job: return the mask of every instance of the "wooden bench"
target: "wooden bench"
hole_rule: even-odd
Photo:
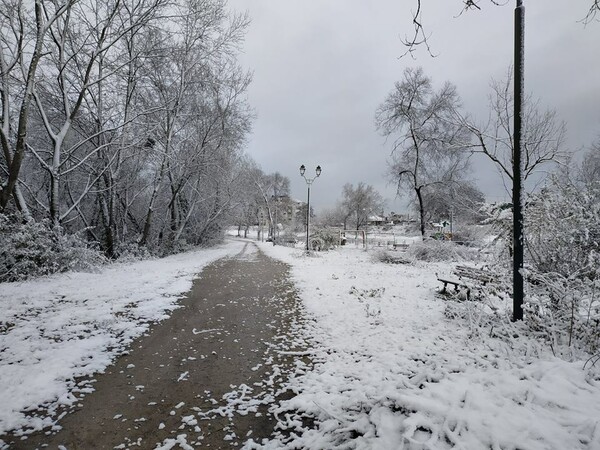
[[[489,270],[465,266],[456,266],[453,271],[453,274],[459,279],[443,278],[438,276],[437,280],[443,283],[443,287],[440,293],[446,293],[448,285],[453,285],[456,292],[462,287],[466,289],[466,294],[467,300],[470,300],[471,292],[474,289],[496,281],[497,277]]]
[[[396,243],[392,245],[395,250],[405,251],[409,248],[409,244],[403,243]]]

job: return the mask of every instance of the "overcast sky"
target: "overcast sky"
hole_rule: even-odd
[[[457,86],[466,111],[483,120],[488,116],[487,102],[491,78],[502,79],[512,61],[514,0],[501,8],[482,1],[482,11],[470,11],[461,15],[462,0],[423,0],[423,22],[431,34],[430,43],[436,58],[429,57],[424,47],[418,50],[416,60],[408,56],[399,58],[405,51],[400,39],[411,32],[411,11],[417,0],[229,0],[233,10],[247,11],[252,20],[240,60],[255,75],[247,98],[257,114],[247,151],[267,173],[278,171],[291,179],[292,197],[306,200],[306,186],[297,169],[304,163],[311,175],[318,163],[324,171],[312,187],[311,201],[317,210],[335,205],[345,183],[365,182],[374,186],[386,200],[386,211],[402,209],[405,201],[395,200],[396,187],[388,183],[386,173],[391,147],[374,127],[374,112],[407,67],[422,66],[437,87],[448,80]],[[584,26],[581,22],[592,0],[525,0],[526,16],[525,86],[527,92],[541,99],[544,106],[556,109],[569,126],[569,147],[579,149],[590,144],[600,133],[600,21]],[[506,197],[501,179],[489,164],[475,160],[473,178],[491,201]]]

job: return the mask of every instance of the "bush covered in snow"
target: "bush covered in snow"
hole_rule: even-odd
[[[435,240],[432,239],[428,240],[415,242],[408,248],[407,253],[411,258],[422,261],[431,262],[458,261],[471,260],[477,255],[477,251],[457,244],[450,241]]]
[[[134,242],[129,242],[125,243],[122,243],[118,246],[117,251],[119,261],[137,261],[147,259],[151,257],[152,255],[146,246],[141,246]]]
[[[338,234],[334,231],[323,228],[319,228],[311,234],[310,241],[310,245],[312,250],[321,251],[325,251],[330,250],[336,247],[338,243]]]
[[[597,279],[600,274],[600,184],[595,187],[583,188],[570,182],[553,178],[551,184],[530,199],[527,209],[527,248],[531,263],[537,272],[558,274],[569,279]]]
[[[489,226],[475,225],[463,225],[453,232],[452,241],[459,244],[471,247],[481,247],[485,245],[486,239],[489,235],[491,230]]]
[[[89,248],[87,243],[76,235],[65,235],[57,230],[52,230],[48,221],[38,222],[34,221],[26,222],[18,215],[8,215],[0,214],[0,282],[24,280],[31,277],[44,275],[71,270],[87,270],[104,262],[105,258],[96,250]]]
[[[410,264],[412,261],[404,253],[394,252],[386,250],[381,250],[377,249],[373,254],[373,261],[380,262],[388,264]]]
[[[529,332],[550,345],[556,354],[568,355],[580,350],[592,353],[600,353],[600,183],[596,180],[582,181],[566,171],[550,177],[544,188],[527,199],[524,215],[525,221],[525,323]],[[509,203],[495,206],[489,211],[489,221],[494,227],[499,242],[494,271],[500,274],[506,285],[506,291],[510,293],[512,258],[512,207]]]
[[[566,173],[559,178],[554,176],[545,188],[531,197],[526,210],[526,246],[529,265],[526,273],[528,281],[528,315],[532,326],[541,333],[555,346],[581,346],[590,352],[598,352],[600,348],[600,186],[598,182],[587,185],[571,181]]]

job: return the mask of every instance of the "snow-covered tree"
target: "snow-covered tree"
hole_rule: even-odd
[[[483,217],[480,210],[485,200],[485,196],[473,183],[466,181],[459,181],[448,186],[440,185],[433,186],[424,193],[424,202],[426,206],[426,215],[428,221],[452,220],[453,224],[473,224],[479,222]]]
[[[578,181],[588,187],[598,186],[600,182],[600,138],[594,142],[584,157],[577,174]]]
[[[425,237],[426,212],[425,195],[427,190],[435,186],[448,186],[462,180],[469,166],[468,155],[463,150],[468,144],[469,139],[466,128],[462,124],[458,124],[452,119],[460,105],[460,99],[455,86],[447,82],[439,89],[434,89],[431,79],[423,73],[422,68],[407,68],[404,72],[402,81],[396,82],[394,89],[376,111],[376,123],[380,131],[386,136],[394,136],[392,160],[390,167],[390,175],[397,184],[399,192],[402,187],[412,191],[419,212],[421,235]]]
[[[50,220],[58,241],[62,234],[83,236],[110,257],[129,252],[171,252],[191,244],[206,243],[220,237],[236,198],[237,163],[250,128],[253,115],[244,95],[252,77],[235,60],[248,23],[248,16],[231,13],[223,0],[181,1],[175,4],[159,0],[133,0],[99,3],[91,0],[44,2],[0,1],[0,213],[12,213],[26,221]]]
[[[0,4],[0,84],[0,144],[2,151],[0,182],[0,213],[5,211],[13,194],[17,208],[30,220],[30,214],[19,184],[21,170],[28,144],[27,137],[34,100],[34,90],[41,60],[46,52],[45,46],[51,28],[76,3],[72,0],[52,2],[44,2],[40,0],[33,2],[17,2],[2,0]]]
[[[344,213],[344,230],[349,221],[355,230],[359,230],[367,224],[369,216],[381,214],[384,206],[383,198],[374,188],[374,187],[363,182],[359,182],[355,188],[353,184],[345,184],[343,188],[341,205]]]

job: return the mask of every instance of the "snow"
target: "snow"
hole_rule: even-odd
[[[375,260],[372,253],[351,246],[310,256],[301,251],[263,242],[260,249],[290,265],[292,277],[308,318],[297,322],[293,336],[282,335],[268,349],[264,363],[271,375],[261,383],[233,385],[223,399],[213,399],[209,390],[201,401],[215,406],[210,411],[179,402],[169,414],[176,415],[190,407],[196,414],[181,413],[181,425],[193,428],[214,416],[231,418],[227,439],[238,442],[233,425],[238,415],[261,415],[257,408],[268,403],[278,422],[273,438],[256,443],[249,434],[243,448],[364,449],[600,449],[600,383],[596,369],[584,370],[585,359],[564,360],[554,357],[550,349],[521,332],[510,342],[499,338],[487,328],[474,326],[482,311],[435,296],[440,286],[435,274],[450,270],[449,263],[386,264]],[[101,372],[154,322],[167,318],[200,269],[215,259],[240,252],[245,242],[235,241],[218,248],[173,256],[165,259],[113,265],[96,274],[74,273],[0,286],[0,433],[12,428],[25,432],[55,425],[57,415],[93,389],[93,373]],[[286,374],[276,355],[295,358],[295,369],[287,385],[297,396],[277,402],[278,384]],[[157,449],[194,448],[188,434],[179,433],[158,444]],[[472,323],[448,312],[453,308],[470,311]],[[219,333],[222,329],[194,329],[192,333]],[[182,372],[180,382],[185,382],[188,373]]]
[[[293,278],[312,320],[304,331],[313,343],[314,370],[296,374],[290,382],[290,388],[299,395],[271,408],[279,420],[279,433],[272,439],[259,444],[249,440],[245,448],[442,449],[446,448],[541,449],[581,449],[600,448],[600,386],[597,376],[583,369],[585,360],[565,361],[553,356],[550,350],[524,336],[516,336],[512,345],[478,331],[459,318],[449,319],[443,314],[449,301],[436,298],[435,291],[439,286],[434,274],[443,268],[436,264],[390,265],[373,261],[371,253],[355,249],[340,249],[310,257],[288,248],[263,245],[263,251],[292,265]],[[306,416],[317,419],[314,425],[304,425]]]
[[[205,249],[160,259],[110,265],[97,273],[71,273],[52,276],[25,282],[5,283],[0,285],[0,384],[0,435],[11,429],[20,429],[25,433],[53,425],[57,409],[75,404],[80,396],[92,390],[93,379],[83,379],[76,384],[75,377],[85,377],[103,371],[137,337],[146,332],[151,324],[164,319],[176,308],[178,299],[191,288],[193,278],[209,263],[224,256],[235,254],[241,250],[243,243],[234,241],[212,249]]]

